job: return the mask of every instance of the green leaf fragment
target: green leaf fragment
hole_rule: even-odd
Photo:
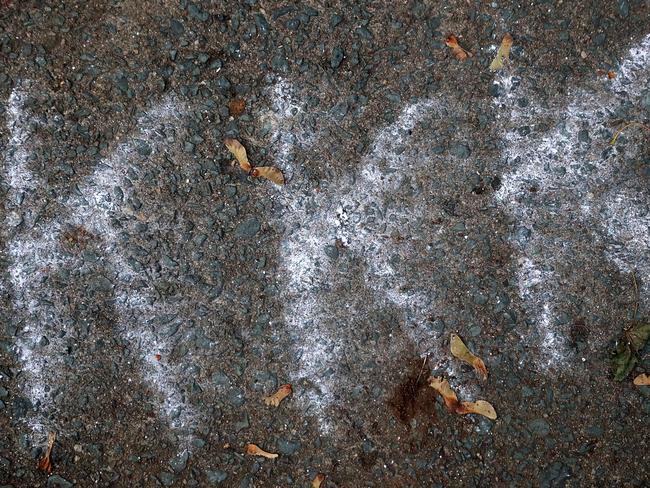
[[[644,347],[650,336],[650,323],[646,324],[638,324],[631,329],[630,330],[627,335],[628,335],[630,343],[635,351],[639,351]]]
[[[650,337],[650,323],[647,324],[639,323],[624,332],[622,340],[618,344],[613,360],[614,379],[617,381],[623,381],[635,367],[638,361],[637,353],[643,348]]]
[[[619,347],[613,361],[614,373],[614,379],[617,381],[623,381],[630,373],[636,364],[637,362],[637,358],[635,354],[627,344],[622,349]]]

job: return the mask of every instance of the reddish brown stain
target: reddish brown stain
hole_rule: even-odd
[[[82,226],[72,226],[62,233],[60,238],[63,246],[70,251],[84,250],[95,236]]]
[[[428,373],[428,368],[425,363],[423,367],[423,360],[419,358],[404,362],[410,366],[406,371],[408,372],[407,376],[396,386],[392,395],[388,402],[394,416],[404,424],[409,425],[411,420],[416,417],[428,424],[427,420],[433,419],[435,415],[436,396],[434,390],[429,387],[427,383]]]

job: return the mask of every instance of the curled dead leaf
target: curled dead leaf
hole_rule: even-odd
[[[252,170],[252,166],[248,160],[246,150],[240,142],[235,139],[228,138],[223,141],[229,151],[233,154],[240,166],[242,170],[248,173]]]
[[[245,100],[237,98],[230,100],[228,106],[229,110],[229,114],[234,117],[238,117],[244,112],[246,105]]]
[[[503,38],[500,46],[497,51],[496,55],[489,68],[492,71],[496,71],[504,67],[504,62],[508,61],[510,52],[513,42],[512,36],[508,33],[506,33]]]
[[[325,479],[325,475],[321,473],[320,473],[316,475],[311,484],[312,488],[320,488]]]
[[[484,380],[487,379],[488,372],[484,362],[470,351],[459,336],[453,333],[452,332],[450,339],[450,348],[451,352],[455,357],[472,365],[478,374],[481,375]]]
[[[254,444],[250,443],[245,446],[245,454],[250,455],[264,457],[268,459],[274,459],[278,457],[278,453],[270,453],[260,448]]]
[[[643,373],[635,377],[633,381],[634,385],[641,386],[650,386],[650,375]]]
[[[459,45],[458,40],[455,35],[451,34],[445,39],[445,44],[452,50],[452,54],[460,61],[464,61],[473,55],[470,52],[466,50]]]
[[[53,468],[51,460],[51,454],[56,438],[56,432],[51,432],[48,436],[48,443],[46,451],[43,457],[39,461],[38,465],[38,469],[45,472],[48,474],[52,473]]]
[[[278,407],[281,402],[288,396],[292,393],[292,388],[291,384],[282,384],[279,388],[273,395],[267,396],[264,400],[266,404],[271,406]]]
[[[284,177],[281,171],[277,168],[269,166],[265,166],[263,167],[256,167],[251,171],[251,176],[256,177],[261,177],[269,180],[279,185],[286,183]]]
[[[459,415],[470,414],[477,414],[482,415],[494,421],[497,417],[496,411],[488,401],[480,400],[473,402],[459,402],[455,393],[451,388],[447,380],[441,377],[431,377],[428,384],[441,395],[448,410]]]

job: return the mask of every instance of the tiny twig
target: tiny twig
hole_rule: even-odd
[[[631,121],[631,122],[624,123],[616,132],[610,141],[610,145],[614,145],[621,134],[625,129],[631,126],[638,126],[648,131],[650,131],[650,127],[640,122],[635,121]]]
[[[634,271],[632,275],[634,289],[635,291],[635,304],[633,316],[633,320],[636,320],[637,312],[638,314],[639,300],[640,300],[638,287],[636,279],[636,274]]]
[[[428,359],[429,354],[428,353],[425,357],[416,381],[415,384],[414,388],[417,388],[417,385],[419,385],[419,381],[421,377],[425,367],[426,363]]]

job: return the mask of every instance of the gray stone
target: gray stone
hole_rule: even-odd
[[[333,48],[330,60],[330,64],[333,69],[337,69],[340,65],[344,58],[344,52],[342,48],[338,46],[337,46]]]
[[[550,426],[546,420],[542,418],[538,418],[528,422],[527,427],[530,432],[534,435],[543,437],[548,435],[550,432]]]
[[[567,480],[571,477],[572,473],[571,468],[559,461],[557,461],[545,468],[540,476],[539,483],[541,488],[561,488],[566,486]]]
[[[289,69],[288,61],[286,56],[283,51],[279,53],[271,59],[271,64],[274,70],[283,73],[288,73]]]
[[[183,24],[179,21],[173,18],[170,22],[170,29],[173,34],[177,36],[181,36],[184,32],[184,28]]]
[[[88,284],[88,289],[93,292],[97,293],[108,292],[112,291],[113,287],[113,283],[106,277],[101,275],[97,275],[90,280]]]
[[[372,40],[373,36],[373,35],[366,27],[360,26],[362,27],[358,27],[355,31],[355,34],[364,39],[368,40]]]
[[[174,483],[175,479],[175,478],[174,474],[164,471],[163,471],[158,474],[158,478],[160,482],[161,482],[163,486],[170,486]]]
[[[629,16],[630,10],[629,4],[628,0],[620,0],[618,5],[619,13],[621,17],[626,18]]]
[[[264,15],[260,13],[256,13],[254,16],[255,22],[258,29],[260,33],[264,35],[268,33],[270,29],[270,26]]]
[[[463,143],[457,143],[450,146],[450,150],[451,154],[459,158],[464,159],[469,158],[471,151],[468,145]]]
[[[29,411],[33,408],[33,405],[29,399],[24,397],[18,397],[13,399],[12,412],[13,417],[19,419],[25,417]]]
[[[277,444],[278,446],[278,450],[281,454],[286,455],[293,455],[300,447],[300,443],[296,441],[292,441],[283,439],[279,439]]]
[[[339,255],[339,251],[338,248],[334,245],[326,245],[324,251],[325,249],[325,253],[329,258],[334,259],[338,259]]]
[[[604,432],[603,428],[599,425],[593,425],[590,426],[586,429],[586,433],[590,436],[594,437],[599,438],[603,436]]]
[[[74,484],[58,475],[53,475],[48,478],[47,483],[47,488],[72,488]]]
[[[196,5],[191,2],[188,6],[188,12],[189,16],[194,18],[202,22],[206,22],[209,18],[209,14]]]
[[[475,325],[471,327],[470,328],[468,332],[469,336],[474,337],[478,337],[481,333],[482,330],[480,326],[476,325]]]
[[[213,471],[205,469],[206,478],[208,482],[213,484],[218,484],[224,482],[228,477],[228,473],[218,469]]]
[[[521,244],[523,244],[529,240],[531,236],[531,231],[528,227],[521,226],[516,229],[515,234],[515,239]]]
[[[646,89],[648,90],[643,91],[640,98],[640,103],[642,107],[646,110],[650,110],[650,89]]]
[[[239,238],[249,239],[253,237],[259,232],[261,225],[257,218],[253,217],[246,220],[238,225],[235,230],[235,236]]]
[[[248,414],[244,413],[241,420],[237,422],[236,421],[234,425],[236,433],[246,429],[250,427],[250,423]]]
[[[236,407],[242,406],[245,402],[245,395],[243,389],[235,388],[229,393],[228,398],[228,402],[232,405]]]
[[[230,384],[230,380],[227,375],[223,372],[221,371],[216,371],[212,376],[212,382],[219,386],[229,386]]]
[[[169,464],[173,471],[177,474],[181,472],[186,468],[187,462],[189,458],[189,451],[184,451],[184,452],[176,456],[169,461]]]

